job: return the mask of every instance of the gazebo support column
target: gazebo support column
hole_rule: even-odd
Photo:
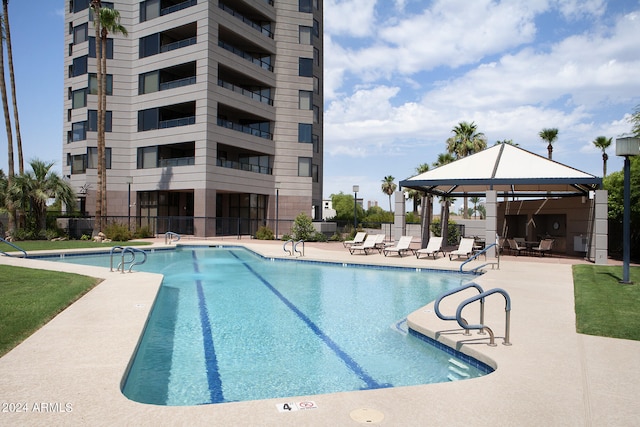
[[[497,192],[494,190],[488,190],[486,193],[486,199],[485,206],[486,210],[485,227],[485,241],[487,246],[496,242],[497,226]],[[487,259],[496,259],[496,251],[490,249],[487,253]]]
[[[591,239],[591,245],[595,247],[595,260],[595,265],[606,265],[608,262],[608,192],[605,190],[595,190],[595,218],[593,232]]]

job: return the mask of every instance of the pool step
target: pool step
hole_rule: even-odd
[[[469,367],[463,363],[455,359],[451,358],[448,360],[449,364],[448,370],[450,371],[447,377],[450,381],[456,381],[464,379],[468,379],[470,376],[468,372]]]

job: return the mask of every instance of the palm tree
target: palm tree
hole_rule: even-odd
[[[14,69],[13,62],[11,37],[8,10],[8,4],[9,0],[3,0],[3,13],[5,29],[5,35],[7,47],[7,54],[10,78],[10,82],[12,95],[12,103],[14,115],[17,148],[18,152],[18,159],[19,173],[24,174],[24,166],[22,145],[20,127],[17,101]]]
[[[477,196],[473,197],[471,197],[470,200],[473,204],[473,212],[474,218],[477,218],[478,206],[481,200],[481,198]]]
[[[602,151],[603,167],[603,178],[606,177],[607,171],[607,164],[608,156],[605,150],[610,146],[612,142],[612,138],[608,138],[604,136],[598,136],[593,142],[594,145]]]
[[[441,213],[440,217],[441,225],[441,236],[443,240],[443,245],[447,246],[448,242],[448,231],[449,209],[450,204],[452,200],[447,197],[441,197]],[[439,167],[452,162],[455,160],[451,153],[442,153],[438,155],[437,161],[433,163],[433,167]]]
[[[101,58],[102,44],[99,43],[101,32],[100,20],[101,0],[91,0],[91,7],[93,10],[93,20],[95,33],[96,63],[96,75],[98,90],[98,102],[97,113],[98,117],[97,142],[97,153],[98,157],[97,172],[97,183],[96,198],[95,219],[93,229],[94,236],[100,232],[102,227],[103,201],[103,170],[105,165],[102,160],[102,156],[106,150],[104,150],[104,134],[103,123],[100,119],[102,116],[102,93],[104,92],[102,84],[102,63]]]
[[[392,209],[391,197],[392,195],[395,191],[397,187],[397,186],[394,182],[395,178],[393,176],[389,175],[390,176],[385,176],[383,180],[382,181],[381,189],[384,194],[388,195],[389,199],[389,205],[390,209],[389,212],[393,212]]]
[[[552,156],[553,148],[552,144],[557,140],[559,130],[556,128],[544,128],[539,133],[540,138],[549,143],[547,148],[548,152],[548,158],[552,161]]]
[[[68,206],[73,206],[76,200],[76,196],[74,191],[67,181],[63,180],[56,172],[51,170],[54,165],[54,162],[46,163],[37,159],[33,159],[29,164],[33,170],[16,176],[9,188],[9,193],[10,197],[17,207],[21,208],[25,212],[31,212],[33,215],[34,223],[41,236],[46,229],[46,219],[47,201],[52,198]]]
[[[455,134],[447,140],[447,150],[450,154],[455,155],[457,159],[476,153],[483,150],[487,147],[487,140],[483,133],[477,131],[477,125],[473,122],[461,122],[451,130]],[[467,197],[464,197],[463,217],[467,219],[468,215]]]
[[[409,189],[405,191],[407,196],[413,200],[413,213],[417,214],[418,208],[421,204],[422,192],[417,190]],[[426,162],[416,167],[416,173],[419,174],[429,171],[429,166]]]
[[[3,106],[7,139],[8,157],[7,187],[10,187],[15,174],[14,165],[13,138],[11,120],[8,105],[8,100],[4,70],[4,41],[0,39],[0,93]],[[6,203],[8,212],[8,223],[9,233],[12,234],[16,227],[15,221],[16,213],[13,204],[9,198]]]

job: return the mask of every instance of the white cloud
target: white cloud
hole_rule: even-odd
[[[329,34],[336,35],[345,35],[355,37],[365,37],[371,35],[374,25],[375,12],[376,0],[326,0],[323,5],[324,15],[324,31]]]

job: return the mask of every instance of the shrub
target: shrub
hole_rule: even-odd
[[[127,225],[115,222],[112,222],[107,225],[103,233],[107,236],[107,238],[113,241],[127,241],[132,238],[132,234]]]
[[[446,245],[451,246],[458,245],[460,238],[459,230],[455,222],[449,220],[448,227],[448,240]],[[438,220],[431,223],[431,230],[435,236],[440,237],[441,235],[441,229],[440,220]]]
[[[343,241],[343,238],[341,234],[337,232],[336,232],[327,240],[332,241],[339,241],[337,242]]]
[[[295,219],[292,228],[292,232],[294,240],[305,240],[309,241],[315,235],[316,231],[313,225],[311,217],[304,213],[300,213]]]
[[[273,231],[268,227],[266,226],[261,226],[257,231],[255,237],[260,240],[274,240],[275,238]]]
[[[326,235],[320,232],[317,231],[313,234],[311,242],[312,241],[321,242],[326,242],[328,239]]]
[[[154,235],[151,229],[148,225],[144,225],[146,226],[139,227],[134,234],[135,239],[136,238],[147,238],[154,237]]]

